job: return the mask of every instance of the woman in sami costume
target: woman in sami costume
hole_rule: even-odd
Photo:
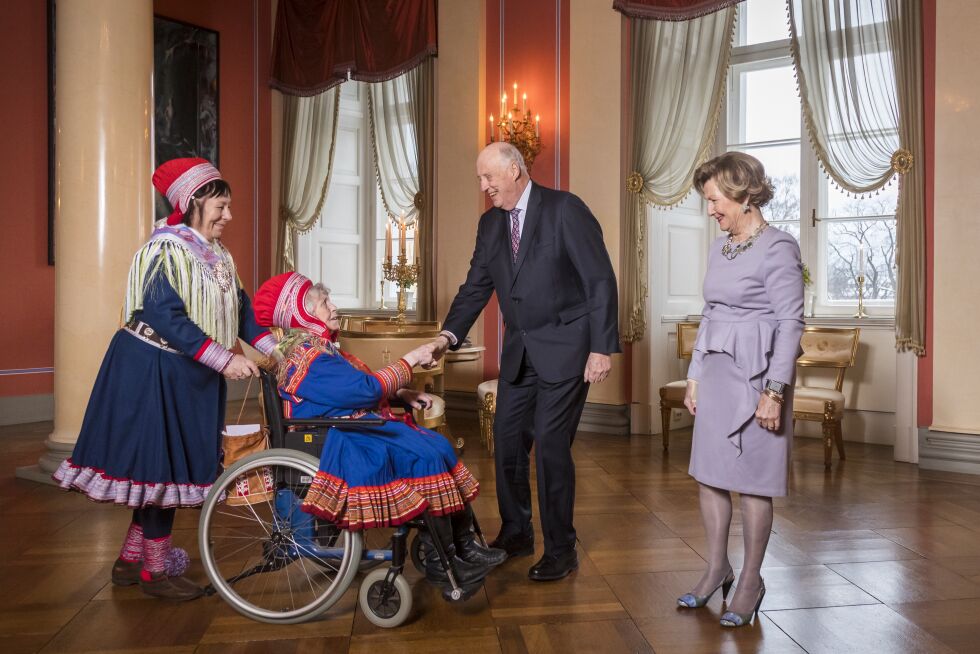
[[[322,451],[319,470],[302,504],[302,510],[350,530],[396,526],[424,513],[431,532],[440,539],[451,559],[458,583],[465,585],[477,584],[507,556],[502,550],[483,548],[474,537],[471,503],[478,493],[478,483],[442,435],[414,425],[410,413],[393,414],[388,403],[395,400],[418,409],[431,404],[432,396],[410,389],[413,366],[432,363],[431,345],[420,346],[392,364],[374,372],[354,356],[341,351],[335,342],[340,320],[326,288],[297,273],[286,273],[266,281],[255,295],[256,318],[261,325],[290,329],[279,346],[284,356],[278,371],[278,383],[287,416],[295,418],[384,418],[385,424],[330,429]],[[425,561],[427,579],[436,583],[445,582],[448,578],[433,547]]]
[[[125,324],[113,337],[96,379],[74,452],[53,475],[62,488],[80,491],[94,501],[111,502],[134,510],[121,553],[112,569],[112,582],[117,585],[139,585],[147,595],[185,601],[200,596],[203,590],[182,576],[188,560],[184,551],[170,547],[175,508],[200,506],[220,471],[220,448],[226,398],[226,379],[242,379],[259,373],[254,363],[231,351],[240,337],[267,355],[275,349],[275,338],[256,323],[248,296],[241,288],[233,259],[219,239],[230,220],[231,188],[216,168],[204,159],[183,157],[160,165],[151,181],[176,209],[135,254],[129,274],[124,313]]]

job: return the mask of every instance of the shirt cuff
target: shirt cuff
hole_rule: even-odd
[[[278,342],[272,334],[266,331],[261,334],[250,344],[256,349],[267,356],[272,354]]]
[[[220,373],[225,369],[233,357],[233,353],[211,339],[209,337],[194,356],[195,360],[211,368]]]
[[[446,336],[449,340],[451,346],[457,345],[458,341],[457,337],[452,333],[446,330],[442,330],[439,334],[441,336]]]

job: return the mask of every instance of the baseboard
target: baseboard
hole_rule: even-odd
[[[54,412],[54,399],[53,394],[40,394],[36,395],[0,397],[0,426],[22,424],[47,421],[53,420]]]
[[[980,475],[980,434],[970,434],[936,431],[925,428],[919,428],[919,467],[924,469]]]
[[[885,412],[854,410],[845,410],[842,426],[843,440],[849,442],[895,446],[896,415],[894,412]],[[794,435],[802,437],[822,438],[822,427],[821,423],[810,421],[797,421]]]
[[[0,397],[0,426],[13,425],[50,421],[54,420],[54,394],[40,394],[37,395]],[[247,380],[228,381],[227,401],[241,401],[245,396],[248,385]],[[249,394],[252,398],[258,396],[261,385],[257,380],[252,383]]]
[[[630,431],[630,407],[626,405],[611,405],[595,403],[586,403],[578,428],[580,431],[619,435],[628,435]],[[455,419],[476,419],[478,404],[476,393],[467,391],[444,391],[444,397],[447,408],[447,419],[451,422]]]

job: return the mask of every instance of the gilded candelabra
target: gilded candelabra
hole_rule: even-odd
[[[404,322],[407,309],[407,290],[417,283],[419,274],[419,263],[409,264],[405,252],[397,256],[397,263],[393,264],[391,256],[386,257],[382,265],[384,276],[386,280],[396,283],[398,288],[397,309],[397,322]]]
[[[856,318],[867,318],[868,316],[864,307],[864,297],[865,275],[860,273],[857,277],[858,293],[858,307],[856,312],[853,317]]]
[[[540,116],[536,115],[532,118],[532,113],[527,106],[527,93],[523,94],[522,106],[518,106],[517,83],[514,83],[513,108],[508,108],[508,96],[504,94],[501,100],[501,111],[499,121],[495,122],[493,114],[489,116],[490,128],[489,142],[500,141],[508,142],[513,145],[521,152],[528,170],[530,170],[536,157],[540,152],[541,148],[540,131]]]

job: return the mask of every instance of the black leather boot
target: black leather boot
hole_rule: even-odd
[[[470,585],[480,581],[485,578],[493,566],[485,564],[469,562],[457,556],[456,548],[452,541],[452,528],[448,517],[426,515],[425,519],[431,534],[421,531],[419,535],[422,539],[425,555],[423,562],[427,580],[434,583],[446,583],[449,579],[438,553],[432,540],[432,536],[438,537],[450,562],[457,585],[461,586]]]
[[[473,515],[472,510],[468,504],[463,510],[451,515],[451,519],[453,531],[453,539],[458,557],[470,563],[492,566],[498,565],[507,560],[508,556],[506,550],[482,546],[477,537],[473,525]]]

